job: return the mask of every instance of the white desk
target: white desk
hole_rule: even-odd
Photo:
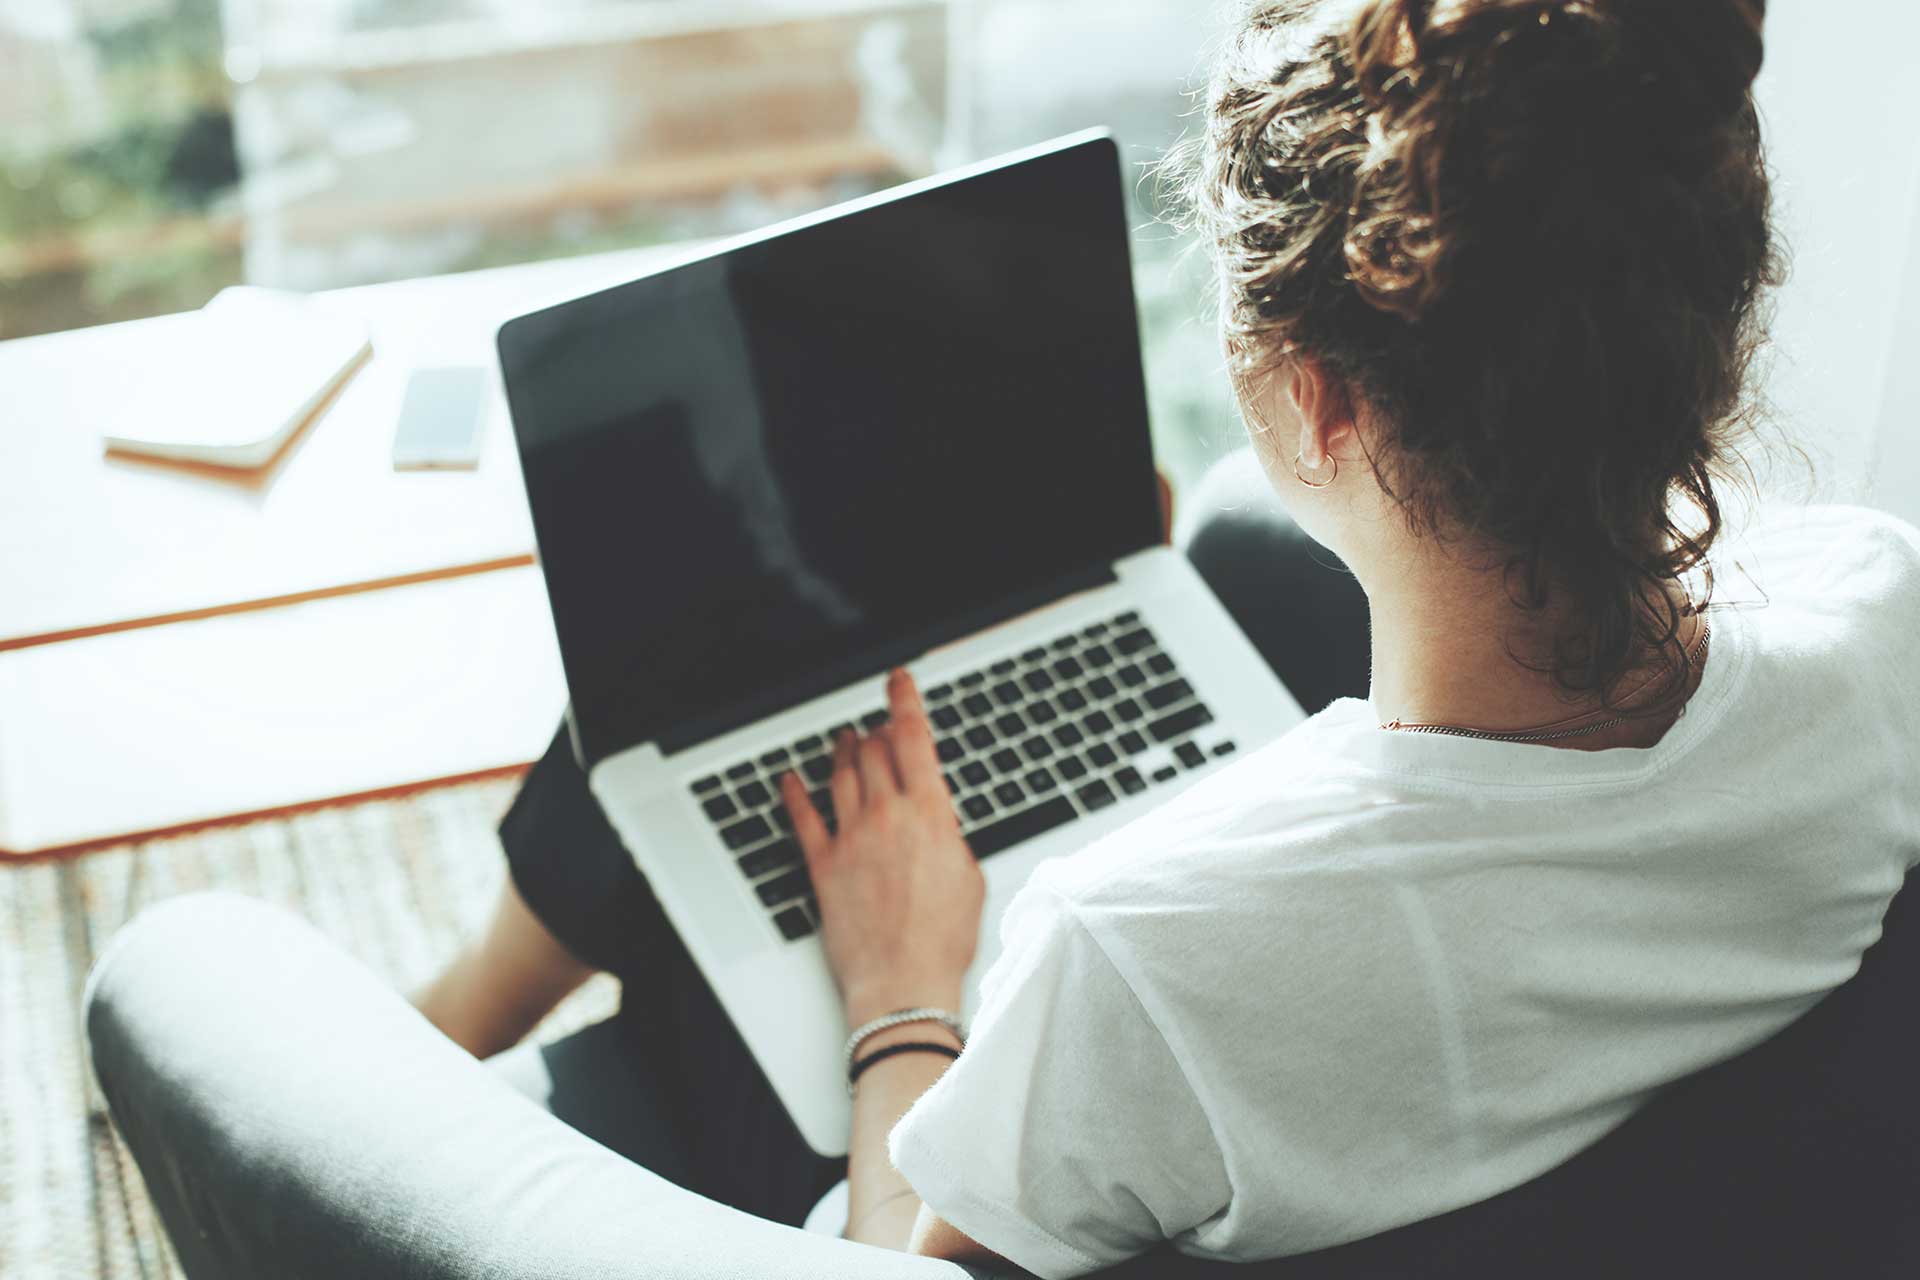
[[[631,277],[664,257],[651,250],[339,291],[320,300],[366,320],[376,355],[267,477],[253,480],[102,456],[97,433],[164,342],[169,317],[0,344],[1,432],[9,463],[0,473],[0,857],[61,851],[128,836],[513,767],[539,754],[564,703],[564,691],[508,425],[497,395],[478,472],[394,473],[387,456],[404,377],[416,364],[493,364],[492,335],[499,322],[532,306]]]

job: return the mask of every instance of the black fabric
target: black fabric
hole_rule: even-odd
[[[1370,680],[1369,604],[1358,582],[1333,553],[1320,546],[1269,503],[1256,507],[1216,512],[1195,533],[1186,550],[1192,564],[1309,715],[1340,697],[1367,697]]]
[[[592,796],[563,727],[544,757],[534,766],[500,828],[511,876],[528,905],[560,942],[580,959],[623,980],[622,1006],[615,1019],[542,1051],[554,1086],[547,1105],[558,1117],[637,1163],[703,1196],[772,1221],[798,1226],[819,1196],[845,1174],[845,1159],[823,1159],[808,1147]],[[605,1051],[614,1038],[623,1046],[618,1054]]]

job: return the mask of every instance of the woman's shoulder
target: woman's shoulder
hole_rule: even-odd
[[[1730,568],[1736,581],[1749,580],[1767,593],[1782,592],[1816,595],[1884,596],[1905,593],[1920,599],[1920,529],[1892,514],[1869,507],[1839,504],[1807,505],[1776,503],[1760,507],[1729,529],[1717,558],[1724,576]]]
[[[1778,505],[1760,509],[1715,552],[1714,601],[1755,618],[1778,655],[1800,655],[1843,651],[1854,658],[1877,649],[1904,656],[1920,626],[1920,530],[1894,515],[1867,507],[1839,505]]]

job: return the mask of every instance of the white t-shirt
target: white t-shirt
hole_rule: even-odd
[[[1245,1261],[1351,1241],[1483,1199],[1540,1175],[1602,1137],[1664,1085],[1771,1037],[1853,974],[1920,847],[1920,532],[1874,511],[1819,507],[1771,517],[1719,555],[1707,670],[1684,715],[1654,748],[1589,752],[1383,731],[1367,702],[1344,700],[1129,827],[1041,869],[1010,907],[968,1050],[891,1133],[891,1158],[931,1208],[970,1237],[1045,1278],[1088,1274],[1169,1239],[1188,1254]]]

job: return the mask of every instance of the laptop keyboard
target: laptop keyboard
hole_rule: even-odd
[[[962,830],[976,856],[983,858],[1178,777],[1236,749],[1227,739],[1204,748],[1193,736],[1215,718],[1137,614],[1131,610],[922,690],[946,780]],[[830,831],[837,830],[830,791],[832,738],[857,723],[848,720],[693,781],[691,791],[785,938],[793,942],[814,933],[820,920],[802,854],[779,794],[778,778],[789,769],[798,769]],[[888,719],[884,708],[858,716],[857,727],[869,731]]]

